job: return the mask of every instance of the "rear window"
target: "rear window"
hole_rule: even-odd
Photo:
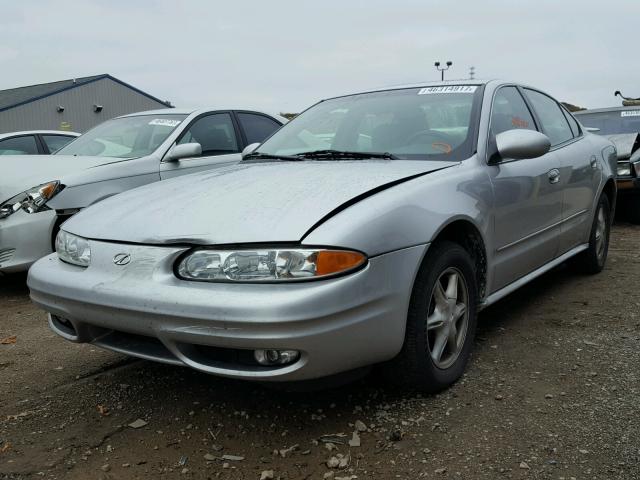
[[[640,133],[640,108],[604,112],[588,113],[576,113],[576,117],[584,126],[592,128],[598,128],[599,132],[594,132],[601,135],[621,134],[626,133]]]

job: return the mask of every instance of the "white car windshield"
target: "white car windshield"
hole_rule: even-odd
[[[346,158],[366,158],[366,154],[389,154],[385,158],[443,160],[457,160],[469,157],[473,151],[472,145],[477,122],[482,87],[474,85],[455,85],[391,90],[354,95],[332,99],[321,102],[304,112],[278,131],[262,145],[251,157],[268,156],[301,156],[307,158],[327,158],[327,154],[339,158],[343,153]]]
[[[57,155],[69,155],[123,158],[136,158],[148,155],[153,152],[188,115],[170,114],[144,115],[125,117],[108,120],[82,135],[66,146],[56,152]]]

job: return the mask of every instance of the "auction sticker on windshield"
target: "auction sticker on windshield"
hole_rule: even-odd
[[[180,124],[181,122],[180,120],[162,119],[154,119],[149,122],[149,125],[154,125],[163,126],[174,127]]]
[[[621,113],[621,117],[625,117],[640,116],[640,110],[629,110],[627,111],[622,111]]]
[[[426,87],[419,90],[418,93],[420,95],[431,94],[454,93],[474,93],[478,87],[475,85],[452,85],[450,86],[442,86]]]

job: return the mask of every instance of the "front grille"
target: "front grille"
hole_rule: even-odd
[[[0,250],[0,265],[9,261],[13,256],[15,252],[15,248],[9,248],[11,249],[6,249]]]
[[[182,364],[164,345],[161,341],[156,338],[126,332],[104,329],[100,327],[91,326],[90,331],[90,335],[95,339],[91,342],[96,345],[123,353],[131,355],[154,360],[169,363]]]

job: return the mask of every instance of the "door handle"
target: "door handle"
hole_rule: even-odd
[[[549,183],[554,184],[558,183],[560,179],[560,171],[556,168],[549,170],[548,175]]]
[[[597,169],[598,167],[597,159],[596,156],[591,156],[590,161],[590,165],[592,169]]]

